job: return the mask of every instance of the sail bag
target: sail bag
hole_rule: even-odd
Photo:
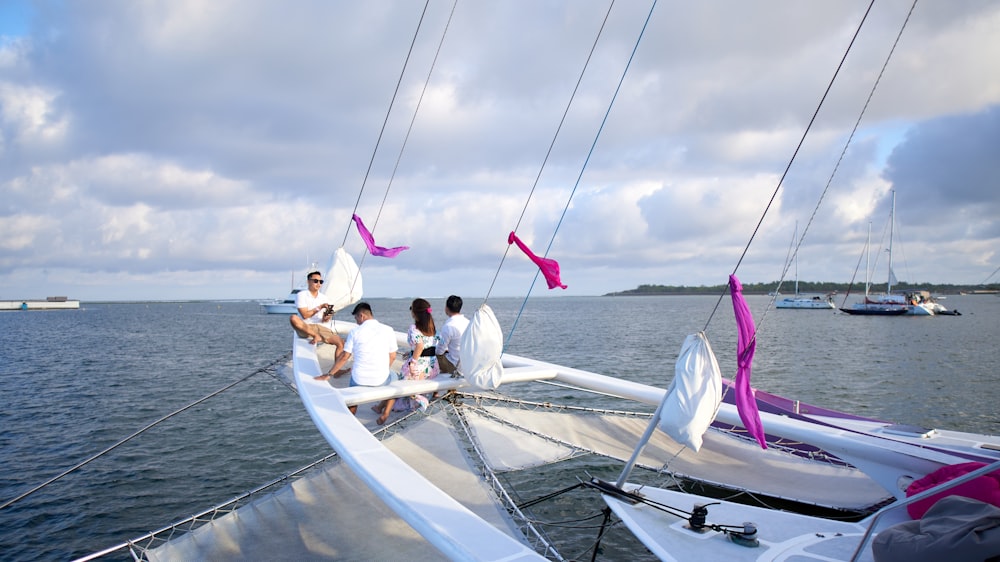
[[[658,426],[673,439],[697,452],[701,447],[704,434],[714,419],[722,397],[721,372],[718,363],[704,332],[688,335],[684,342],[675,366],[675,374],[665,397]]]
[[[496,389],[500,385],[503,373],[501,358],[503,347],[503,335],[497,319],[489,306],[484,303],[473,316],[461,339],[460,356],[460,365],[462,365],[462,373],[468,382],[478,389]]]

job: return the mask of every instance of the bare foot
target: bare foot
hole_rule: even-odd
[[[372,411],[378,413],[380,412],[380,409],[378,405],[376,404],[377,405],[373,405],[371,408]]]
[[[376,421],[377,425],[382,425],[387,421],[388,415],[389,414],[382,414]]]
[[[332,376],[328,373],[326,374],[314,377],[314,380],[321,381],[325,381],[327,380]]]

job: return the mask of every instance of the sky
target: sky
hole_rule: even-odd
[[[978,284],[1000,267],[1000,32],[1000,3],[984,0],[916,3],[887,67],[879,75],[913,4],[896,0],[875,3],[831,87],[826,91],[868,7],[868,2],[720,1],[633,1],[486,0],[471,2],[430,1],[96,0],[88,2],[2,0],[0,9],[0,300],[63,295],[82,300],[282,299],[314,261],[324,271],[333,252],[341,246],[361,265],[365,297],[520,296],[598,295],[648,285],[719,285],[734,271],[744,283],[816,281],[884,283],[887,277],[886,229],[895,192],[892,265],[896,279],[913,283]],[[513,230],[536,254],[558,260],[565,289],[549,290],[526,255],[506,241]],[[351,219],[357,213],[382,247],[410,246],[395,259],[369,256]],[[874,272],[868,275],[864,249],[871,230]],[[785,265],[797,232],[798,267]]]

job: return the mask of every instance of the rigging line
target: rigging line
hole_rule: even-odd
[[[846,306],[847,300],[850,296],[853,285],[857,277],[858,272],[860,269],[861,260],[865,258],[865,254],[869,249],[870,240],[864,245],[864,250],[860,256],[859,255],[858,261],[847,290],[841,303],[841,307]],[[869,225],[869,232],[870,230],[870,223]],[[866,275],[867,277],[867,270]]]
[[[627,63],[623,71],[615,91],[609,103],[604,116],[576,180],[548,244],[544,256],[547,257],[565,217],[571,202],[579,186],[585,171],[593,154],[599,139],[607,122],[635,56],[640,43],[644,35],[658,0],[653,0],[649,11],[634,45]],[[537,271],[531,287],[533,287],[538,278],[539,273]]]
[[[825,90],[790,159],[769,200],[732,273],[734,276],[738,270],[772,205],[794,161],[813,125],[829,93],[869,14],[875,1],[871,1],[853,36]],[[709,325],[729,288],[727,284],[710,314],[703,331],[707,331]]]
[[[837,161],[803,230],[801,235],[796,243],[792,259],[796,258],[802,243],[817,214],[820,207],[846,155],[848,149],[857,132],[870,104],[876,90],[897,47],[901,37],[912,15],[918,0],[914,0],[875,80],[871,88],[861,111],[845,143]],[[779,291],[782,283],[787,274],[791,260],[786,263],[777,287],[775,293]],[[759,330],[770,307],[769,305],[757,326]],[[774,295],[771,300],[771,305],[778,296]]]
[[[455,0],[439,42],[424,84],[414,110],[412,117],[405,135],[376,216],[369,230],[374,233],[386,203],[394,179],[399,167],[404,152],[432,76],[454,14],[458,0]],[[362,257],[362,265],[367,254]]]
[[[363,193],[376,155],[386,128],[388,121],[402,82],[408,63],[413,52],[416,41],[429,5],[430,0],[426,0],[425,5],[422,12],[409,49],[402,68],[393,94],[374,148],[372,155],[356,200],[352,214],[356,214]],[[341,247],[346,244],[347,238],[350,233],[351,225],[349,221]]]
[[[614,0],[612,0],[605,15],[579,76],[575,86],[567,103],[534,182],[519,216],[514,228],[515,233],[524,218],[527,208],[540,180],[541,175],[550,156],[579,88],[607,22],[614,4]],[[494,277],[486,293],[484,301],[489,299],[505,260],[510,250],[509,243],[504,251],[495,273]]]
[[[386,203],[390,190],[415,122],[438,59],[455,11],[457,7],[458,0],[454,0],[453,5],[440,40],[418,100],[391,174],[382,200],[375,218],[369,230],[374,233]],[[362,256],[358,271],[352,284],[352,291],[368,254],[367,250]],[[355,214],[358,206],[357,202],[355,208]]]
[[[108,453],[164,421],[193,407],[261,373],[266,372],[278,364],[288,360],[290,353],[288,353],[269,364],[240,379],[217,390],[149,424],[120,441],[37,486],[0,505],[1,510],[13,504],[38,491]]]
[[[984,281],[979,284],[983,286],[984,286],[988,283],[991,278],[995,276],[999,271],[1000,273],[1000,267],[999,267],[993,271]]]
[[[571,202],[578,188],[583,176],[610,115],[635,56],[652,16],[658,0],[653,0],[648,13],[618,82],[614,93],[610,100],[603,118],[593,140],[590,148],[559,219],[543,256],[547,257],[565,217]],[[541,272],[537,270],[521,307],[522,312],[524,308]],[[513,335],[520,313],[513,323],[509,338]]]

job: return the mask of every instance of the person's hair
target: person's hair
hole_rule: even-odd
[[[362,312],[367,312],[373,316],[372,307],[366,302],[359,302],[354,308],[351,315],[356,315]]]
[[[446,307],[453,312],[460,313],[463,305],[463,300],[458,296],[454,295],[450,295],[447,299],[446,303]]]
[[[319,271],[312,271],[307,274],[307,279],[309,279],[313,276],[311,275],[320,275],[322,278],[322,273]]]
[[[420,298],[413,300],[411,304],[410,309],[413,313],[415,321],[414,324],[421,333],[426,336],[433,336],[436,332],[436,327],[431,312],[431,305],[427,300]]]

